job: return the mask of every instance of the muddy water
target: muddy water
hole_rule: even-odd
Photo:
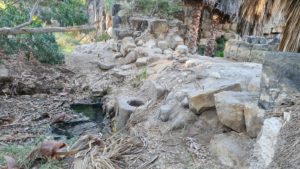
[[[110,130],[110,122],[108,118],[106,118],[106,116],[102,109],[102,104],[101,102],[98,102],[94,103],[75,103],[70,105],[70,109],[75,113],[78,114],[79,118],[74,120],[57,123],[52,125],[52,132],[55,136],[56,139],[70,139],[74,137],[79,137],[80,135],[89,134],[97,134],[101,133],[104,134],[109,132]]]

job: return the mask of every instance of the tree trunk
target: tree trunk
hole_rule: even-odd
[[[203,9],[203,4],[196,4],[193,6],[188,6],[187,9],[187,16],[185,21],[188,26],[187,39],[187,41],[186,41],[191,53],[195,53],[197,50],[198,44],[197,46],[199,30],[201,22],[200,24],[200,22]]]
[[[205,55],[208,56],[213,57],[214,55],[215,43],[216,31],[217,23],[218,25],[217,21],[216,21],[212,19],[211,27],[210,31],[211,37],[208,42],[205,49]]]

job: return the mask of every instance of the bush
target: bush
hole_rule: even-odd
[[[100,35],[97,36],[96,39],[97,42],[102,41],[106,41],[110,39],[110,36],[105,32],[101,32]]]
[[[52,33],[47,33],[43,34],[38,34],[30,35],[32,34],[10,35],[0,35],[0,47],[5,54],[15,54],[21,51],[25,52],[28,57],[32,55],[33,56],[43,63],[55,64],[59,64],[64,62],[64,56],[60,52],[54,36]],[[11,1],[8,0],[6,4],[2,2],[5,6],[0,9],[0,27],[13,27],[20,24],[25,22],[28,20],[30,11],[32,7],[32,4],[26,4],[25,1],[21,1],[16,5],[12,5]],[[43,21],[37,16],[33,16],[33,22],[29,27],[42,27]]]

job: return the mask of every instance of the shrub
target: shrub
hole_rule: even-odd
[[[100,35],[97,36],[96,39],[97,42],[101,41],[105,41],[110,39],[110,36],[105,32],[101,32]]]

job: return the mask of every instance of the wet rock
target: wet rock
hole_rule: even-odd
[[[213,155],[217,157],[217,158],[223,165],[234,168],[241,168],[249,166],[248,162],[247,162],[249,157],[251,148],[252,148],[253,142],[250,138],[245,135],[241,133],[239,134],[235,132],[231,132],[229,133],[225,133],[216,135],[211,139],[209,148]]]
[[[115,113],[116,111],[115,118],[115,128],[117,132],[125,127],[130,116],[135,110],[136,108],[141,106],[144,105],[144,101],[138,98],[133,97],[129,97],[121,96],[117,98],[116,97]]]
[[[135,47],[136,49],[136,46],[133,38],[131,37],[126,37],[122,40],[121,47],[121,52],[124,56],[128,55],[126,54],[130,52],[128,51],[132,51]]]
[[[150,33],[155,35],[158,36],[160,35],[168,32],[169,28],[167,20],[161,19],[156,19],[152,20],[149,22],[150,26]]]
[[[300,78],[299,74],[300,70],[300,53],[294,53],[274,52],[271,56],[271,54],[265,57],[265,61],[263,65],[263,69],[261,81],[261,92],[259,104],[266,109],[270,109],[274,106],[277,106],[284,103],[284,99],[288,98],[294,94],[300,92]]]
[[[247,135],[254,138],[258,136],[259,132],[260,132],[262,127],[265,114],[265,112],[264,110],[259,108],[257,103],[256,102],[254,103],[249,103],[245,104],[244,111],[245,120]]]
[[[240,84],[236,83],[228,82],[229,81],[225,81],[215,84],[211,84],[208,89],[202,90],[197,91],[192,94],[189,95],[189,108],[197,114],[201,114],[204,111],[208,109],[216,107],[215,106],[215,101],[214,94],[224,91],[239,91],[242,89],[241,88]]]
[[[100,69],[104,70],[108,70],[112,69],[115,65],[111,63],[109,63],[99,62],[98,65]]]
[[[136,66],[139,67],[148,65],[147,64],[148,58],[146,57],[141,57],[143,58],[138,58],[136,62]]]
[[[135,51],[132,51],[128,53],[125,58],[124,64],[128,64],[136,62],[137,58],[137,55]]]
[[[169,46],[169,45],[167,41],[159,41],[157,44],[158,48],[162,49],[160,50],[164,50],[170,47]]]
[[[228,127],[238,132],[242,132],[246,130],[245,119],[244,114],[245,104],[253,102],[253,103],[257,103],[258,97],[257,95],[246,92],[240,92],[225,91],[215,94],[215,104],[218,116],[221,122],[222,123]]]
[[[284,122],[280,119],[282,118],[273,117],[272,118],[266,119],[263,124],[262,130],[254,146],[254,156],[256,157],[257,161],[251,163],[251,169],[260,168],[266,168],[271,162],[274,156],[277,141],[279,136],[280,130]]]

